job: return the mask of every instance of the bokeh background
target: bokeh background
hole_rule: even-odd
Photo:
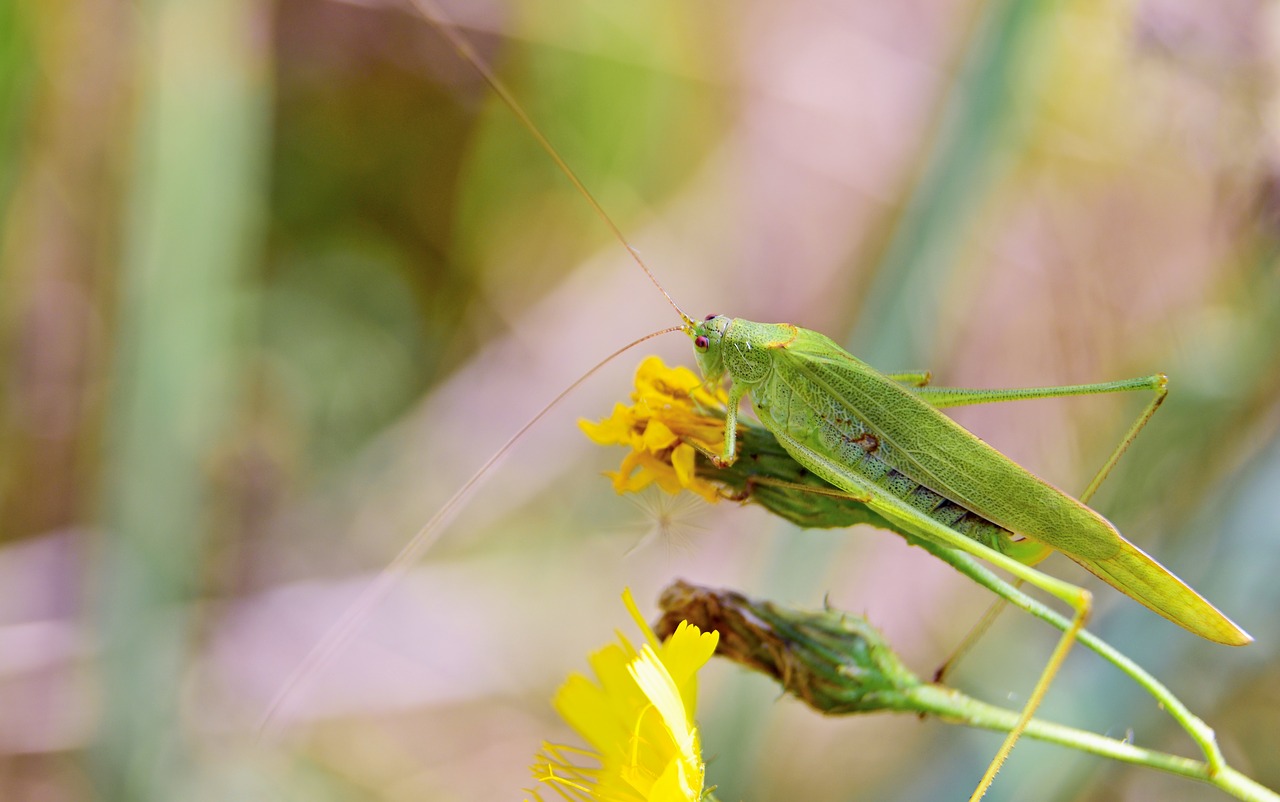
[[[508,110],[417,12],[392,2],[15,0],[0,5],[0,792],[2,800],[515,800],[541,740],[575,742],[548,702],[557,685],[628,622],[618,596],[629,585],[649,614],[660,589],[677,577],[782,601],[865,612],[920,674],[930,675],[989,603],[984,592],[894,536],[878,531],[798,532],[749,507],[622,500],[600,476],[623,456],[587,443],[574,419],[607,415],[645,351],[691,366],[688,343],[673,335],[614,361],[526,435],[323,671],[294,686],[261,737],[255,726],[305,654],[441,504],[525,421],[593,363],[631,339],[676,322],[666,305]],[[1235,651],[1195,639],[1055,557],[1046,569],[1098,590],[1094,629],[1157,674],[1216,729],[1233,766],[1280,787],[1280,441],[1280,269],[1280,14],[1266,2],[753,2],[484,0],[445,5],[690,314],[717,312],[823,330],[881,369],[932,368],[936,382],[970,387],[1060,384],[1168,372],[1172,396],[1094,503],[1127,534],[1238,620],[1258,641]],[[912,717],[818,718],[759,678],[715,662],[705,671],[699,716],[720,799],[951,799],[969,793],[1000,738]],[[961,409],[955,417],[1051,482],[1080,490],[1146,399],[1092,398]],[[1211,789],[1023,740],[987,798],[1055,800],[1218,799]],[[1191,744],[1131,681],[1079,649],[1050,693],[1042,716],[1187,754]],[[1006,613],[954,682],[987,701],[1019,706],[1056,637],[1044,625]]]

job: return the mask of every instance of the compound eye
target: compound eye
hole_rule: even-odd
[[[707,337],[703,335],[699,335],[694,340],[695,348],[701,351],[705,351],[709,345],[709,341]]]
[[[704,321],[709,321],[716,317],[718,317],[718,313],[713,313],[705,316]]]

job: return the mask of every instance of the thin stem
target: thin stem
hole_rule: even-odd
[[[1230,767],[1224,766],[1216,771],[1207,763],[1145,748],[1094,733],[1033,718],[1026,726],[1023,735],[1125,763],[1144,766],[1189,778],[1217,787],[1235,798],[1255,802],[1280,802],[1280,796]],[[1019,719],[1018,713],[981,702],[952,689],[936,685],[919,685],[905,692],[906,701],[903,709],[929,713],[974,727],[1005,732],[1011,731]]]
[[[1086,629],[1081,629],[1077,635],[1078,641],[1117,667],[1142,687],[1177,721],[1200,748],[1212,771],[1225,771],[1226,763],[1212,729],[1205,722],[1195,715],[1165,686],[1132,660]],[[917,540],[920,545],[964,574],[1019,608],[1064,631],[1072,623],[1045,605],[1009,584],[965,554]]]

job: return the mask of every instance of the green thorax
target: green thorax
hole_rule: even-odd
[[[710,315],[690,329],[689,333],[694,342],[696,358],[705,377],[710,381],[718,381],[727,372],[734,383],[743,384],[750,388],[766,379],[771,368],[770,351],[787,345],[796,339],[799,330],[794,325],[761,323],[720,315]]]

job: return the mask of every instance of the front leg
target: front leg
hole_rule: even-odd
[[[730,385],[728,402],[725,419],[725,437],[723,450],[720,456],[712,458],[717,468],[724,468],[730,466],[736,461],[737,415],[741,399],[745,392],[745,386],[735,383]]]

